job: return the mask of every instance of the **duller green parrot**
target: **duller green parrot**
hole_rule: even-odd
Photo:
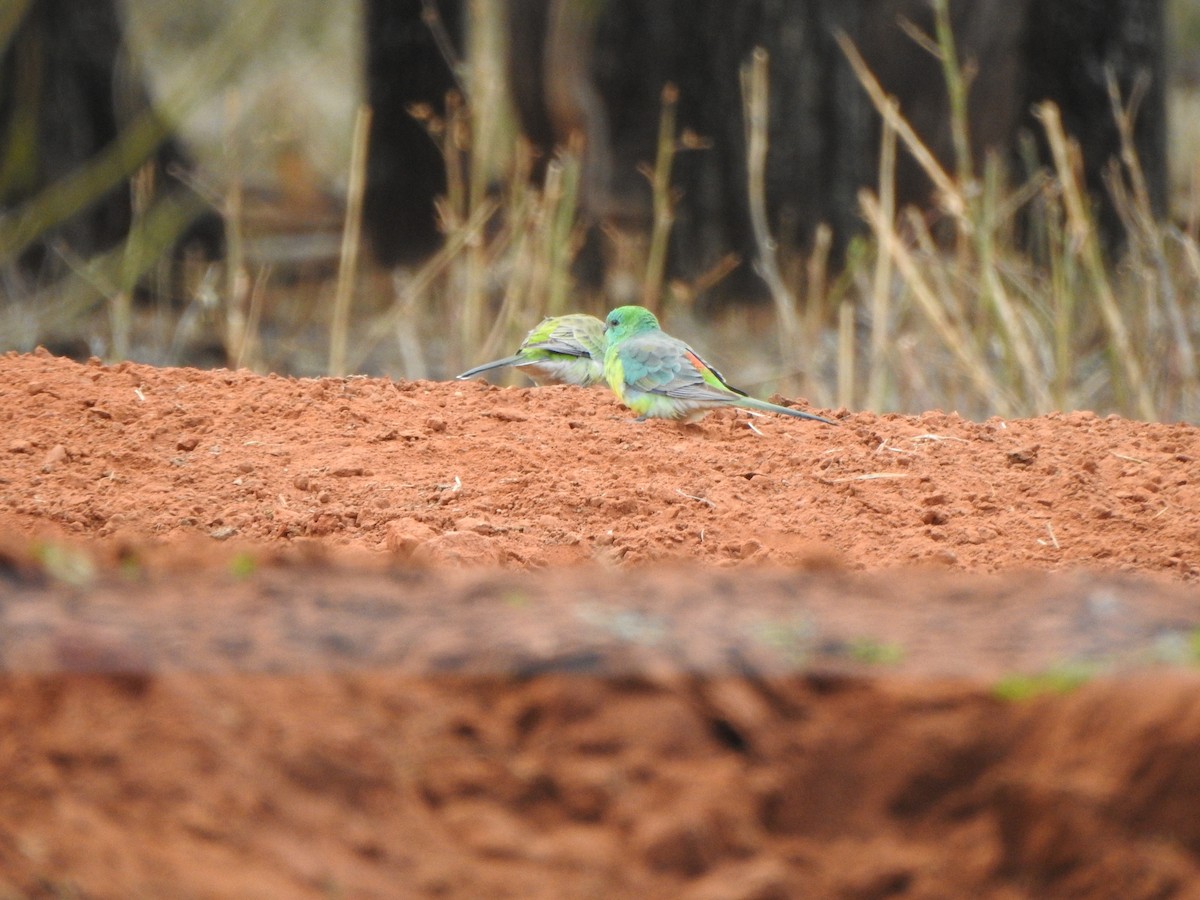
[[[603,366],[605,343],[604,324],[594,316],[583,314],[572,314],[554,317],[547,317],[528,334],[514,355],[474,367],[457,376],[458,380],[467,379],[484,372],[507,366],[517,368],[539,384],[569,384],[587,386],[601,383],[604,379]]]
[[[606,350],[604,356],[604,375],[609,385],[623,404],[638,414],[639,420],[661,418],[687,422],[697,421],[713,409],[732,406],[781,414],[836,425],[833,421],[819,416],[756,399],[729,385],[718,371],[708,364],[684,342],[663,332],[654,313],[640,306],[623,306],[611,311],[606,318]]]

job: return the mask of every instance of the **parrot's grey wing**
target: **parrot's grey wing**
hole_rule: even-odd
[[[682,400],[707,401],[729,400],[730,394],[705,382],[702,372],[697,366],[698,357],[682,342],[662,333],[630,337],[620,349],[627,383],[643,391]]]
[[[576,357],[591,357],[589,350],[570,335],[559,336],[551,335],[548,339],[536,345],[535,349],[542,351]]]

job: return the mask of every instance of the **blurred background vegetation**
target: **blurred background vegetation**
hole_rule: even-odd
[[[463,92],[440,114],[421,106],[411,111],[444,161],[446,191],[437,208],[445,243],[422,262],[383,267],[362,246],[361,213],[371,115],[363,103],[362,14],[357,5],[275,0],[184,5],[170,0],[122,0],[122,68],[112,142],[85,159],[49,160],[37,156],[38,103],[5,110],[0,167],[0,350],[29,350],[40,344],[65,354],[168,365],[235,366],[300,375],[366,373],[408,378],[446,378],[476,362],[507,353],[542,315],[577,310],[602,314],[615,300],[574,277],[582,238],[579,148],[562,148],[535,184],[529,148],[519,142],[505,95],[497,0],[472,0],[467,53],[455,64]],[[650,173],[660,216],[641,252],[624,261],[620,299],[641,298],[662,312],[668,329],[697,346],[737,384],[755,393],[802,395],[818,406],[906,411],[944,408],[975,418],[1085,408],[1146,419],[1200,420],[1200,8],[1200,0],[1169,0],[1170,216],[1156,219],[1142,187],[1135,153],[1124,155],[1116,205],[1125,238],[1120,254],[1110,254],[1074,172],[1071,145],[1052,107],[1040,111],[1055,165],[1017,175],[963,161],[939,178],[950,234],[932,235],[919,214],[893,207],[894,156],[921,148],[900,116],[886,129],[878,185],[860,199],[867,228],[835,266],[827,240],[775,267],[771,239],[763,241],[764,260],[777,276],[768,303],[729,304],[703,315],[693,301],[704,285],[667,278],[662,253],[670,223],[670,164],[689,138],[675,129],[667,96],[658,157]],[[39,51],[17,29],[39,0],[0,0],[0,40],[8,61],[0,76],[37,97],[29,67]],[[129,219],[98,244],[73,234],[73,224],[112,190],[129,194]],[[754,113],[755,71],[747,69],[747,111]],[[948,83],[963,77],[964,62],[946,67]]]

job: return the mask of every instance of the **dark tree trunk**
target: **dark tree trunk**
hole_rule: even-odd
[[[386,264],[418,261],[435,250],[440,242],[433,200],[446,190],[446,171],[442,153],[423,125],[410,114],[410,106],[425,104],[438,117],[445,113],[445,97],[457,85],[451,65],[438,47],[428,24],[422,18],[422,0],[366,0],[367,92],[373,115],[368,151],[368,182],[364,205],[364,224],[377,259]],[[443,1],[434,4],[456,52],[462,52],[463,4],[460,0]]]
[[[898,28],[899,15],[931,29],[927,0],[509,0],[510,72],[521,126],[546,157],[575,131],[586,136],[583,200],[592,217],[630,230],[649,226],[650,190],[637,166],[653,162],[662,87],[671,82],[679,88],[678,124],[710,142],[707,149],[680,152],[673,181],[682,193],[672,245],[673,272],[693,279],[731,250],[748,262],[756,256],[748,220],[746,156],[739,71],[756,45],[770,52],[770,148],[766,176],[771,228],[784,245],[804,246],[820,222],[828,222],[842,241],[860,228],[856,191],[875,180],[879,123],[832,38],[837,29],[850,35],[942,162],[952,165],[945,90],[938,64]],[[1066,127],[1081,143],[1088,186],[1095,193],[1108,234],[1120,234],[1115,214],[1105,199],[1102,174],[1120,146],[1109,103],[1106,72],[1112,71],[1125,98],[1146,78],[1134,139],[1156,211],[1166,210],[1166,127],[1163,0],[953,0],[952,13],[961,57],[978,65],[970,96],[972,148],[977,157],[990,147],[1011,153],[1020,126],[1041,133],[1027,111],[1043,97],[1059,103]],[[112,0],[34,0],[0,62],[0,204],[10,210],[73,170],[115,138],[119,129],[113,87],[122,49],[119,24]],[[365,226],[379,260],[387,264],[420,260],[440,243],[433,200],[445,190],[445,164],[438,147],[407,109],[421,103],[440,116],[455,76],[422,16],[422,0],[366,0],[367,93],[375,112],[370,143]],[[85,255],[120,241],[130,222],[128,188],[123,184],[52,234]],[[898,185],[901,202],[928,202],[929,183],[903,154]],[[450,40],[462,49],[464,0],[438,0],[437,7]],[[730,293],[748,290],[756,281],[747,264]],[[167,144],[159,158],[182,160],[179,150]]]
[[[33,0],[0,58],[0,207],[10,213],[51,185],[71,175],[114,142],[133,117],[149,108],[144,84],[130,82],[119,17],[113,0]],[[81,258],[112,248],[127,236],[133,215],[129,183],[121,179],[87,207],[39,237],[21,258],[22,268],[50,281],[65,272],[66,262],[48,249],[60,243]],[[157,164],[159,190],[187,190],[166,176],[176,166],[187,167],[191,164],[178,142],[169,138],[156,148],[146,148]],[[199,242],[212,255],[221,251],[221,229],[216,216],[203,216],[184,233],[180,244]]]
[[[42,0],[31,4],[4,52],[0,74],[0,131],[3,135],[0,169],[0,206],[12,209],[71,172],[115,138],[118,132],[112,85],[122,42],[115,10],[111,2],[76,3],[71,0]],[[83,255],[112,246],[126,234],[130,220],[130,200],[125,184],[113,186],[100,200],[47,235],[46,239],[61,240]],[[46,245],[40,244],[26,255],[26,263],[40,266]]]
[[[1014,148],[1014,139],[1025,112],[1026,71],[1020,51],[1031,0],[956,0],[949,9],[960,64],[974,72],[968,98],[970,142],[975,172],[988,150],[1008,151]],[[901,112],[947,171],[953,174],[956,166],[951,127],[951,112],[941,61],[907,35],[900,22],[906,21],[931,38],[935,33],[934,15],[928,0],[870,0],[859,41],[864,58],[885,89],[899,100]],[[933,185],[909,154],[901,150],[897,162],[897,203],[928,205]],[[880,119],[872,113],[873,144],[870,152],[877,153]]]
[[[1024,56],[1027,67],[1027,107],[1042,99],[1052,100],[1061,108],[1064,127],[1081,144],[1088,187],[1099,203],[1105,233],[1112,239],[1120,230],[1115,211],[1107,201],[1102,177],[1109,160],[1120,154],[1120,140],[1109,97],[1108,78],[1112,73],[1124,102],[1143,90],[1134,132],[1136,148],[1156,214],[1166,214],[1168,181],[1167,164],[1165,25],[1163,0],[1057,0],[1032,4]],[[1029,126],[1040,135],[1042,128],[1033,122]]]
[[[847,33],[944,167],[955,168],[948,103],[940,62],[903,32],[901,17],[932,34],[932,11],[925,0],[547,0],[512,0],[513,82],[523,129],[548,154],[577,130],[586,137],[587,207],[596,218],[643,230],[650,219],[650,191],[637,166],[654,161],[661,90],[668,81],[679,87],[678,123],[709,141],[709,149],[681,153],[673,181],[683,191],[673,235],[673,272],[693,279],[730,250],[751,261],[756,253],[749,225],[745,141],[739,71],[757,45],[770,52],[770,146],[766,176],[771,229],[783,245],[803,247],[821,221],[831,225],[840,243],[861,228],[856,193],[876,180],[880,123],[833,39],[835,30]],[[1038,98],[1054,99],[1063,109],[1066,126],[1081,142],[1089,187],[1095,191],[1109,236],[1119,234],[1118,222],[1102,191],[1101,172],[1120,149],[1104,76],[1111,68],[1126,98],[1144,72],[1149,78],[1134,137],[1157,211],[1164,210],[1166,182],[1162,0],[953,0],[951,14],[960,60],[974,68],[968,107],[973,164],[977,173],[988,150],[1015,156],[1020,128],[1032,125],[1028,110]],[[929,203],[930,181],[901,150],[896,184],[900,203]],[[572,25],[565,39],[577,41],[578,53],[547,52],[564,20]],[[747,267],[729,293],[744,293],[755,281]]]

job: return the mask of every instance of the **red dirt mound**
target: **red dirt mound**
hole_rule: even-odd
[[[0,358],[0,896],[54,897],[940,897],[1200,897],[1200,590],[1200,431],[1189,425],[1152,425],[1079,413],[977,424],[940,412],[914,417],[838,412],[839,427],[727,410],[692,426],[635,422],[603,389],[501,389],[479,384],[262,377],[246,373],[77,364],[41,354]]]

